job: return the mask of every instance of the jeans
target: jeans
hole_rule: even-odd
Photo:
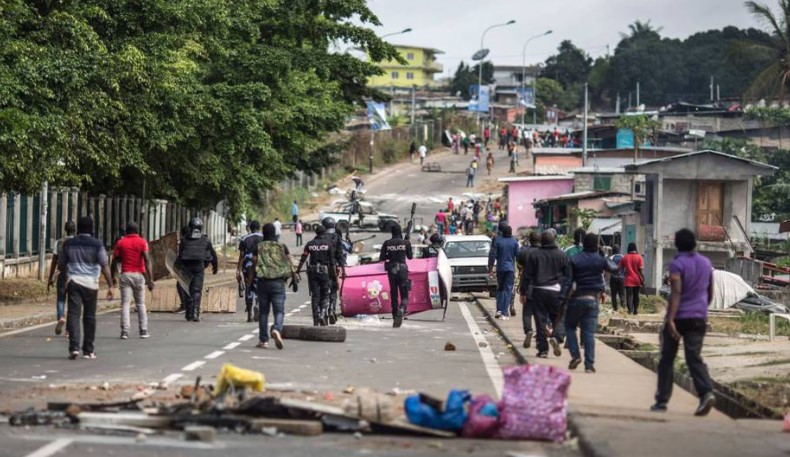
[[[560,320],[562,315],[562,307],[560,301],[560,293],[555,291],[533,287],[532,296],[533,310],[537,318],[537,350],[540,352],[547,352],[549,347],[548,338],[550,337],[561,343],[564,339],[565,335],[563,322]]]
[[[475,176],[473,175],[468,175],[467,178],[466,187],[474,187],[474,182]]]
[[[496,302],[497,312],[501,313],[504,316],[508,316],[514,284],[514,271],[496,271],[497,285]]]
[[[257,282],[257,292],[259,303],[259,338],[260,342],[267,342],[269,338],[268,320],[270,311],[272,312],[274,321],[272,329],[281,332],[283,327],[285,303],[286,299],[286,282],[280,279],[268,280],[259,278]]]
[[[630,287],[625,287],[625,291],[627,307],[629,313],[634,315],[638,314],[639,300],[639,294],[641,287],[638,286],[634,287],[628,286]]]
[[[612,276],[610,279],[610,290],[613,309],[616,311],[618,310],[618,298],[620,303],[623,307],[627,307],[625,297],[624,278]]]
[[[437,233],[441,234],[439,235],[444,235],[444,228],[445,228],[443,223],[437,223]]]
[[[706,319],[675,319],[675,325],[683,340],[685,360],[697,394],[701,399],[705,394],[714,391],[707,367],[701,356],[701,352],[706,331]],[[661,353],[658,368],[658,386],[655,398],[657,403],[668,403],[672,393],[674,372],[674,363],[679,347],[679,341],[673,340],[665,324],[661,337]]]
[[[94,352],[94,344],[96,329],[96,313],[98,294],[98,289],[92,289],[77,284],[72,281],[67,284],[68,305],[67,330],[69,334],[69,352],[79,351],[80,347],[80,338],[81,334],[80,321],[81,319],[84,332],[81,348],[84,354],[89,354]]]
[[[580,298],[573,298],[568,305],[565,317],[565,327],[568,343],[568,348],[572,357],[576,359],[580,358],[580,350],[577,338],[576,331],[578,325],[581,329],[581,333],[584,349],[584,362],[585,368],[591,368],[594,366],[595,344],[594,335],[597,329],[597,320],[599,312],[599,305],[596,298],[590,298],[582,297]]]
[[[65,316],[66,293],[65,274],[61,272],[58,276],[56,283],[56,307],[57,319],[59,320]]]
[[[296,236],[296,246],[298,247],[302,245],[303,244],[302,237],[303,237],[302,233],[297,233]]]
[[[145,302],[145,276],[141,273],[122,273],[119,281],[121,301],[121,331],[128,333],[130,328],[130,312],[132,297],[134,298],[137,310],[139,331],[147,331],[148,323]]]

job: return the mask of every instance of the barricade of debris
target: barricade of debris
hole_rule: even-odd
[[[172,431],[183,431],[186,440],[213,441],[219,431],[274,436],[291,435],[314,436],[330,431],[363,434],[413,435],[446,438],[460,436],[478,438],[563,440],[566,432],[568,374],[555,368],[532,366],[513,367],[505,370],[505,387],[502,400],[497,402],[485,395],[473,397],[467,390],[452,390],[445,401],[420,393],[412,393],[404,398],[404,392],[398,389],[386,395],[369,389],[348,387],[338,396],[330,392],[323,394],[323,402],[316,401],[317,394],[294,399],[281,392],[264,392],[265,379],[263,374],[225,364],[213,385],[203,385],[199,376],[193,385],[182,386],[174,402],[152,401],[156,388],[145,389],[127,400],[116,402],[50,402],[44,410],[30,409],[9,415],[8,422],[11,426],[53,425],[109,433],[132,434],[143,440],[145,436]]]

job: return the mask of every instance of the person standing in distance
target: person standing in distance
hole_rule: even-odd
[[[212,265],[212,273],[216,275],[218,270],[218,261],[216,253],[209,239],[202,233],[203,223],[199,218],[195,217],[188,222],[189,232],[187,237],[182,239],[179,245],[178,258],[184,267],[192,276],[188,292],[190,299],[188,303],[185,317],[187,321],[200,322],[200,311],[205,268],[210,264]]]
[[[638,253],[636,244],[632,242],[628,246],[627,254],[623,256],[619,264],[624,274],[624,282],[626,303],[628,312],[634,315],[638,314],[640,295],[640,291],[645,282],[644,279],[643,268],[644,264],[642,256]]]
[[[410,284],[408,277],[408,268],[406,260],[413,258],[413,251],[410,241],[404,239],[400,225],[396,223],[391,230],[392,238],[383,243],[380,253],[380,261],[385,262],[385,270],[387,273],[390,290],[393,320],[393,327],[397,328],[402,325],[403,317],[407,311],[409,298]]]
[[[331,273],[335,268],[335,254],[332,240],[327,236],[326,229],[322,224],[315,229],[316,237],[306,244],[297,269],[297,275],[301,270],[305,263],[309,260],[307,267],[308,285],[310,292],[314,326],[325,326],[328,322],[329,297],[331,290]]]
[[[702,347],[707,325],[708,308],[713,296],[713,268],[709,259],[695,251],[696,245],[696,235],[689,229],[682,229],[675,233],[675,245],[678,252],[669,267],[671,290],[669,306],[664,327],[661,334],[661,353],[658,368],[658,386],[655,398],[656,402],[650,409],[655,412],[666,412],[673,387],[674,362],[682,338],[684,347],[686,364],[693,381],[695,390],[700,399],[695,416],[706,416],[716,403],[712,384],[707,367],[701,356]]]
[[[244,297],[245,301],[245,309],[247,316],[247,322],[254,322],[254,313],[253,306],[257,291],[256,285],[255,268],[253,261],[253,257],[257,250],[258,243],[263,240],[263,236],[260,230],[260,222],[256,220],[252,220],[249,224],[250,233],[242,237],[239,244],[239,259],[237,265],[236,278],[238,282],[246,281],[249,275],[252,274],[252,279],[251,286],[246,288]]]
[[[296,200],[293,200],[292,206],[291,209],[292,221],[295,227],[299,219],[299,208]]]
[[[420,160],[420,164],[423,165],[425,160],[427,156],[427,149],[425,145],[421,145],[418,150],[419,152]]]
[[[126,227],[126,235],[115,244],[110,270],[115,275],[119,262],[121,266],[120,283],[121,307],[121,339],[128,339],[130,326],[130,310],[132,297],[134,297],[138,316],[138,328],[140,338],[149,338],[148,325],[145,303],[145,293],[144,286],[153,292],[154,286],[152,275],[152,270],[147,241],[138,234],[140,228],[136,222],[130,220]],[[117,278],[114,278],[114,285],[118,284]]]
[[[109,267],[107,254],[103,244],[100,240],[92,236],[93,222],[90,217],[81,217],[77,223],[77,236],[66,241],[60,249],[59,258],[59,270],[66,273],[66,283],[68,300],[67,327],[69,339],[69,359],[75,359],[79,356],[80,342],[80,320],[84,331],[82,346],[83,357],[87,359],[96,359],[94,344],[96,329],[96,312],[100,273],[108,285],[107,300],[113,299],[112,278]]]
[[[65,223],[64,229],[66,236],[56,241],[53,248],[53,253],[51,263],[47,288],[48,291],[54,283],[53,277],[56,270],[59,272],[56,287],[56,307],[57,323],[55,329],[55,334],[60,335],[65,324],[66,285],[65,283],[66,273],[58,269],[59,251],[67,240],[75,237],[76,225],[72,220]]]
[[[279,242],[282,234],[282,224],[278,217],[274,219],[273,226],[275,227],[276,235],[276,241]]]
[[[294,227],[294,231],[296,236],[296,247],[300,247],[303,243],[303,232],[304,230],[303,225],[301,220],[297,220]]]

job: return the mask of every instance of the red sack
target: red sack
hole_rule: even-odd
[[[468,419],[462,430],[462,436],[469,438],[490,438],[494,436],[499,426],[499,415],[498,408],[495,401],[489,395],[480,395],[472,398],[469,408]],[[488,415],[484,413],[490,413],[493,408],[498,415]],[[485,406],[485,411],[481,411]]]
[[[567,394],[570,383],[570,376],[568,372],[559,368],[542,365],[527,365],[504,368],[504,387],[502,399],[500,403],[500,422],[496,437],[502,439],[531,439],[563,442],[567,428]]]

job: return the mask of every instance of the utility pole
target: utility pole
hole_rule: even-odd
[[[719,101],[720,101],[720,85],[717,84],[716,87],[716,100]]]
[[[369,173],[373,174],[373,160],[374,156],[375,136],[375,129],[374,131],[372,124],[371,126],[371,136],[370,145],[369,166]]]
[[[640,105],[640,84],[638,81],[636,84],[636,106],[639,107]]]
[[[478,63],[479,70],[478,79],[478,84],[477,127],[479,131],[478,133],[482,133],[480,105],[482,88],[482,71],[484,60],[485,60],[483,56]],[[483,34],[481,35],[480,46],[479,50],[483,50],[484,43],[484,39],[487,32],[494,28],[507,26],[515,23],[515,20],[511,20],[506,23],[498,24],[493,25],[484,30]]]
[[[39,228],[39,254],[38,277],[39,280],[44,280],[46,267],[46,236],[48,204],[48,182],[44,181],[42,185],[40,201]]]
[[[713,101],[714,101],[714,78],[715,77],[711,76],[711,80],[709,88],[710,88],[710,100]]]
[[[628,108],[630,109],[632,106],[632,92],[629,92],[628,99]]]
[[[414,85],[412,86],[411,115],[411,124],[414,124],[415,120],[415,113],[416,93],[416,86]]]
[[[618,92],[616,97],[616,101],[615,112],[618,114],[620,114],[621,110],[621,100],[619,92]]]
[[[583,127],[583,132],[582,157],[583,161],[582,165],[584,168],[587,164],[587,154],[588,132],[588,83],[585,83],[584,88],[584,104]]]

